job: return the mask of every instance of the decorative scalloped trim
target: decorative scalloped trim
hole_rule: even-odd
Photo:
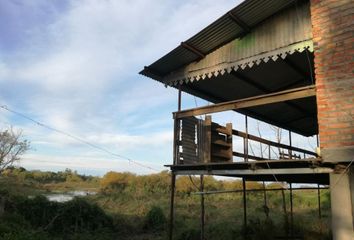
[[[312,52],[313,52],[313,44],[312,40],[309,40],[297,43],[271,51],[243,59],[238,61],[227,63],[223,63],[205,68],[204,69],[187,72],[181,71],[164,78],[163,81],[167,85],[174,86],[185,83],[208,79],[229,73],[234,70],[235,72],[239,69],[244,69],[247,67],[251,68],[259,65],[262,63],[266,63],[270,60],[275,62],[279,59],[285,59],[289,55],[293,55],[296,51],[300,53],[306,50]]]

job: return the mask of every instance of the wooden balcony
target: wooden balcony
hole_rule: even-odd
[[[203,174],[238,177],[242,177],[248,180],[261,181],[281,181],[305,183],[315,183],[328,184],[328,173],[333,172],[334,166],[328,163],[323,163],[321,158],[314,152],[308,150],[277,142],[268,140],[245,132],[233,129],[231,122],[223,126],[213,122],[211,116],[205,116],[204,119],[191,116],[176,119],[174,153],[175,159],[173,165],[167,165],[174,172],[179,175],[198,175]],[[250,142],[263,147],[263,152],[257,152],[249,153]],[[243,142],[243,151],[236,151],[241,148],[235,144]],[[241,137],[242,141],[234,141]],[[263,154],[266,148],[267,154]]]

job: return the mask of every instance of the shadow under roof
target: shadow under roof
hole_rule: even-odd
[[[313,68],[313,47],[310,14],[308,1],[294,1],[272,0],[265,1],[251,0],[246,0],[197,34],[186,41],[161,58],[144,69],[139,73],[173,87],[180,86],[183,91],[211,102],[216,103],[240,99],[315,84],[315,78]],[[306,136],[318,134],[316,96],[237,110],[238,112],[297,133]]]

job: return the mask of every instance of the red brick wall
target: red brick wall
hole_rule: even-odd
[[[315,62],[315,68],[317,95],[318,115],[320,142],[321,148],[326,149],[354,146],[354,56],[354,23],[354,0],[311,0],[311,16],[313,28],[313,34]]]

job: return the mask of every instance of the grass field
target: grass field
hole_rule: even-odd
[[[169,191],[168,184],[169,176],[167,172],[150,176],[137,176],[125,173],[106,175],[103,179],[82,177],[74,181],[69,177],[62,181],[47,181],[34,180],[30,177],[18,177],[17,173],[4,176],[0,178],[0,188],[2,199],[6,199],[5,210],[0,223],[0,239],[135,239],[166,239],[167,223],[169,208]],[[205,196],[205,233],[206,239],[242,239],[246,231],[248,239],[278,239],[290,232],[290,206],[289,191],[285,191],[285,198],[287,215],[284,214],[282,195],[280,191],[267,192],[267,207],[264,206],[263,192],[253,192],[247,194],[247,212],[248,220],[246,230],[243,224],[243,199],[241,193],[230,193]],[[331,239],[329,226],[330,216],[329,208],[330,202],[328,190],[321,190],[321,201],[322,219],[318,218],[318,211],[317,190],[301,190],[293,192],[294,220],[294,234],[302,239],[310,240]],[[198,190],[185,179],[178,179],[175,209],[175,226],[174,239],[199,239],[200,219],[200,196],[192,194]],[[42,197],[35,197],[55,191],[83,190],[81,189],[97,190],[97,194],[78,198],[66,203],[52,203]],[[207,182],[206,189],[215,190],[217,186],[226,189],[240,186],[239,181],[228,182],[215,180],[210,178]],[[262,185],[253,183],[249,186],[258,187]],[[268,208],[269,216],[265,215]]]

